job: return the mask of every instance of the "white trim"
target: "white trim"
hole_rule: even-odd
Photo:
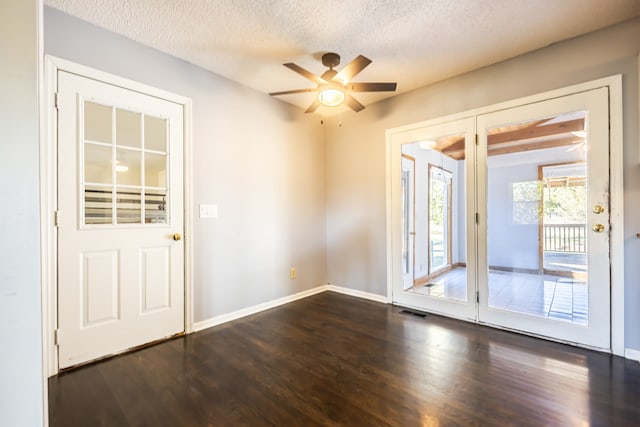
[[[356,297],[369,300],[386,304],[391,303],[390,299],[386,296],[352,289],[338,286],[330,284],[328,284],[326,290],[338,293]]]
[[[96,80],[178,104],[183,107],[184,121],[183,127],[184,161],[184,202],[185,268],[184,328],[187,333],[193,331],[193,241],[192,237],[193,216],[192,203],[193,199],[192,142],[192,103],[191,99],[150,86],[88,67],[50,55],[44,55],[44,91],[41,97],[44,109],[40,153],[40,172],[41,210],[40,215],[41,249],[41,267],[43,310],[43,355],[47,376],[58,374],[58,364],[56,347],[54,343],[54,332],[57,326],[57,252],[56,248],[57,230],[54,224],[54,212],[57,208],[57,173],[56,166],[57,144],[57,114],[54,103],[54,97],[57,90],[57,71],[64,71]]]
[[[624,256],[624,192],[623,181],[624,177],[623,134],[623,109],[622,76],[617,75],[610,78],[609,87],[610,143],[610,232],[611,256],[610,260],[611,266],[611,350],[614,355],[623,356],[625,347],[625,303]]]
[[[40,217],[41,239],[41,266],[43,311],[42,315],[44,324],[43,328],[44,352],[47,368],[46,373],[48,377],[54,375],[58,372],[57,352],[54,343],[54,333],[57,323],[57,288],[56,284],[57,270],[56,260],[57,254],[57,229],[54,224],[54,212],[57,208],[56,195],[57,182],[56,159],[56,145],[57,125],[54,95],[57,90],[56,68],[52,61],[45,56],[44,91],[42,96],[44,105],[43,126],[43,134],[41,138],[40,161],[40,193],[41,204]]]
[[[189,333],[193,332],[194,322],[193,312],[194,298],[193,282],[194,256],[193,222],[195,210],[193,208],[193,187],[194,183],[193,176],[193,117],[192,113],[193,109],[192,101],[189,99],[183,104],[184,124],[183,168],[184,190],[183,196],[184,204],[184,233],[185,238],[184,249],[184,317],[184,323],[185,333]]]
[[[112,74],[86,66],[58,57],[47,54],[45,57],[45,62],[51,62],[57,71],[60,70],[81,76],[86,77],[143,94],[166,100],[174,103],[183,105],[191,102],[191,99],[162,89]]]
[[[640,362],[640,350],[638,350],[627,348],[624,352],[624,357],[628,359],[633,360]]]
[[[323,285],[311,289],[263,303],[252,306],[229,313],[220,315],[209,319],[193,323],[193,331],[196,332],[225,323],[258,313],[270,309],[301,299],[324,292],[328,290],[328,285]]]
[[[393,302],[393,282],[394,272],[391,260],[393,253],[393,234],[391,192],[392,148],[393,136],[422,128],[473,116],[490,113],[603,87],[609,87],[610,107],[610,190],[611,260],[611,353],[620,356],[624,356],[624,247],[623,174],[623,134],[622,119],[623,115],[622,98],[622,75],[616,75],[591,81],[478,108],[451,115],[393,128],[386,130],[386,172],[387,184],[386,188],[387,226],[387,298]]]
[[[393,299],[393,248],[393,220],[392,190],[392,172],[393,168],[392,161],[392,146],[391,142],[393,133],[393,130],[387,130],[385,138],[386,168],[385,174],[386,184],[386,235],[387,249],[386,253],[387,271],[387,292],[386,299],[391,303]]]
[[[611,76],[539,93],[477,108],[445,116],[439,117],[388,129],[386,131],[387,143],[390,143],[390,135],[397,134],[458,120],[473,116],[495,112],[519,106],[531,104],[568,95],[587,91],[601,87],[608,87],[615,83],[616,79],[623,77],[620,74]]]
[[[42,154],[47,142],[47,93],[44,79],[45,75],[44,60],[44,33],[43,0],[37,0],[36,4],[37,10],[36,34],[37,40],[37,75],[39,138],[39,165],[40,173],[39,182],[40,192],[39,196],[40,206],[39,212],[40,222],[40,283],[41,327],[40,333],[41,343],[41,350],[42,412],[42,426],[49,426],[48,391],[48,337],[47,330],[48,320],[47,316],[48,310],[48,300],[47,277],[49,270],[44,268],[49,262],[45,248],[48,236],[43,225],[45,194],[43,190],[46,184],[42,174],[45,167],[46,161]]]

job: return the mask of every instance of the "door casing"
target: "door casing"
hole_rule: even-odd
[[[387,254],[387,299],[393,302],[393,284],[398,273],[393,261],[395,224],[394,219],[398,208],[392,200],[393,162],[399,157],[402,143],[411,142],[410,136],[422,128],[529,104],[605,87],[609,87],[610,157],[610,185],[611,265],[611,353],[624,357],[625,352],[624,335],[624,250],[623,179],[622,76],[616,75],[570,86],[447,116],[386,130],[386,160]]]
[[[192,101],[188,98],[50,55],[45,55],[44,102],[45,132],[40,151],[41,201],[40,231],[41,239],[41,260],[43,307],[43,342],[44,368],[49,377],[58,373],[58,360],[56,340],[57,318],[57,231],[55,213],[57,209],[57,120],[56,99],[58,71],[65,71],[103,82],[160,98],[181,105],[183,110],[184,133],[183,137],[184,149],[184,236],[185,240],[184,267],[184,317],[185,333],[193,332],[193,265],[192,258],[193,251],[192,230],[193,224],[192,197]]]

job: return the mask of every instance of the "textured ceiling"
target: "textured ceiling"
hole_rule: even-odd
[[[360,53],[374,62],[353,81],[397,81],[398,89],[395,93],[355,94],[364,105],[546,46],[552,43],[599,29],[640,15],[640,0],[325,0],[321,1],[297,0],[44,0],[45,4],[159,50],[180,58],[262,92],[315,87],[312,83],[281,65],[286,62],[293,62],[319,75],[325,70],[319,57],[330,50],[343,56],[340,69]],[[279,97],[304,109],[313,101],[315,94],[308,93]],[[319,114],[330,114],[343,108],[320,107]]]

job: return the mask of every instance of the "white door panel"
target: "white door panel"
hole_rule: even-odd
[[[119,284],[120,273],[119,268],[119,255],[117,251],[104,251],[102,252],[85,253],[80,255],[81,259],[79,264],[80,270],[77,275],[82,278],[81,300],[80,304],[82,308],[82,327],[87,327],[118,320],[120,311],[119,303],[120,299]]]
[[[58,289],[59,367],[64,368],[115,353],[184,331],[184,242],[173,239],[174,233],[183,233],[183,114],[181,106],[155,97],[61,71],[58,75],[58,205],[59,210],[58,255]]]
[[[411,238],[415,260],[410,282],[407,282],[405,260],[399,256],[402,252],[402,241],[396,237],[396,232],[403,232],[402,221],[403,215],[393,216],[393,282],[392,294],[394,303],[419,309],[475,320],[476,316],[475,296],[474,219],[474,194],[472,190],[473,181],[467,181],[466,176],[474,176],[474,146],[473,142],[474,122],[472,117],[442,124],[429,126],[394,135],[394,150],[392,154],[392,200],[393,212],[403,212],[403,189],[401,178],[407,170],[407,155],[415,159],[411,167],[414,178],[412,196],[415,208],[411,213],[411,229],[414,233]],[[449,175],[450,170],[452,190],[440,201],[451,205],[442,211],[446,219],[440,224],[442,233],[439,246],[434,245],[433,237],[436,233],[432,223],[430,177],[435,166]],[[448,266],[440,269],[432,268],[434,251]],[[447,247],[448,241],[452,242],[452,248]]]
[[[478,206],[480,221],[478,229],[479,289],[480,293],[479,314],[480,321],[526,332],[603,349],[610,349],[610,320],[609,179],[608,88],[602,88],[479,116],[477,126],[479,138],[478,155]],[[578,220],[565,213],[569,219],[559,221],[557,212],[548,213],[544,208],[544,195],[532,198],[532,215],[517,214],[528,202],[517,197],[522,192],[523,178],[507,179],[508,175],[519,177],[530,164],[539,168],[584,165],[586,176],[543,177],[541,172],[535,177],[523,180],[537,185],[543,193],[553,187],[569,188],[580,180],[587,199],[572,204],[573,216],[584,216]],[[569,128],[572,123],[579,123],[585,130],[569,129],[563,134],[569,145],[553,146],[558,140],[540,139],[540,149],[512,154],[500,148],[501,155],[487,156],[492,130],[507,129],[509,133],[523,126],[540,127],[565,126]],[[544,262],[525,264],[529,255],[547,257],[543,227],[547,218],[562,233],[555,239],[567,241],[551,254],[565,257],[568,261],[556,263],[565,271],[549,271]],[[502,206],[493,195],[510,186],[510,203]],[[527,229],[536,230],[537,240],[527,243]],[[586,248],[584,255],[569,248],[582,246]],[[603,232],[591,231],[596,224],[603,224]],[[572,230],[584,227],[584,238]],[[593,207],[603,206],[604,212],[594,213]],[[499,172],[510,167],[510,174]],[[561,205],[557,196],[552,202]]]

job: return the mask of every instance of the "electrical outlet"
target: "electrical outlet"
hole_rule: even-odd
[[[296,271],[295,267],[291,267],[290,272],[290,279],[295,279],[296,277]]]

